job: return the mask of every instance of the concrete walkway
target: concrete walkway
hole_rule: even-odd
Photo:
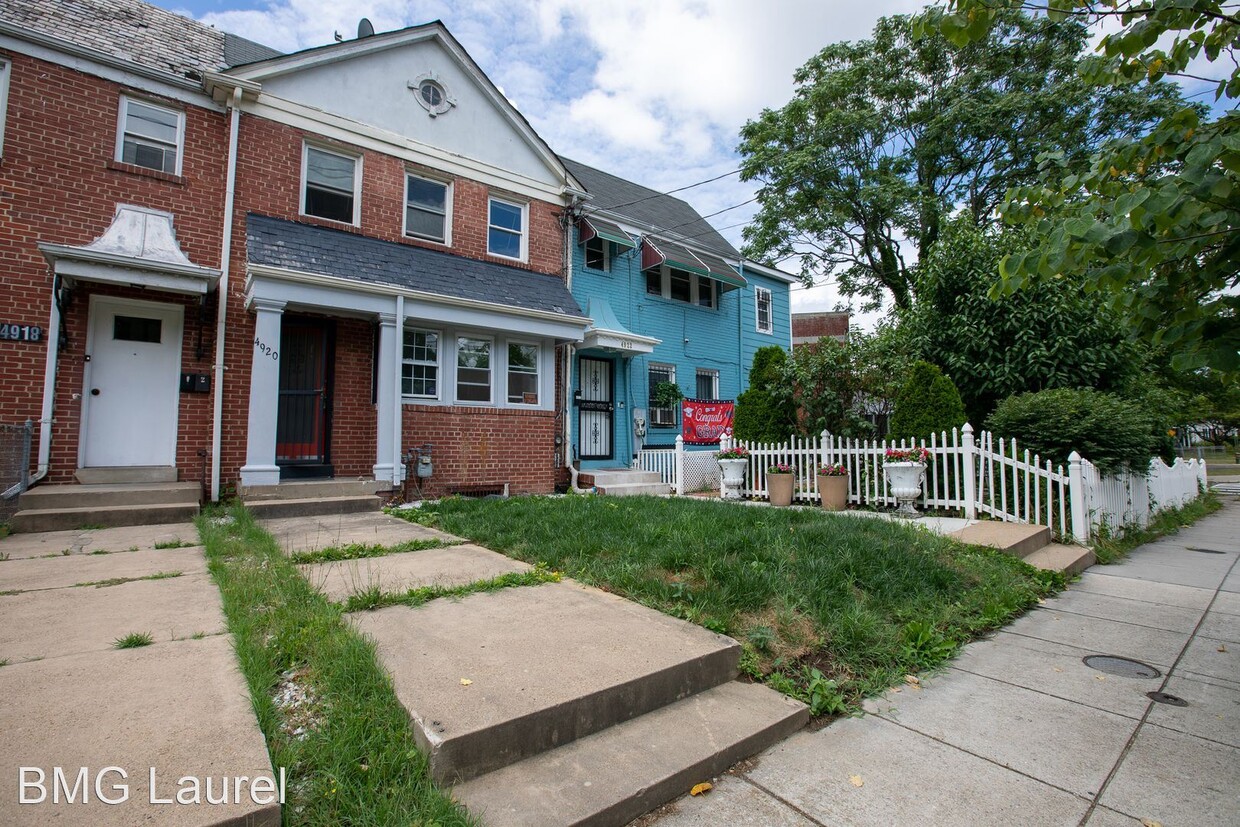
[[[250,796],[250,779],[274,774],[225,626],[218,589],[210,577],[194,524],[179,524],[19,534],[0,541],[0,825],[126,825],[144,823],[167,825],[280,824],[279,804],[256,804]],[[151,645],[117,650],[114,641],[132,633],[149,634]],[[198,803],[189,792],[178,802],[183,776],[198,780]],[[68,781],[56,788],[56,770]],[[238,776],[248,777],[239,788],[232,785]],[[218,802],[227,783],[226,804]],[[268,795],[254,786],[261,800]]]
[[[678,825],[885,825],[906,824],[1004,825],[1013,824],[1115,826],[1240,825],[1240,519],[1240,501],[1231,500],[1221,512],[1177,534],[1136,549],[1124,564],[1094,567],[1060,597],[1049,601],[990,638],[971,645],[945,670],[869,703],[869,714],[796,735],[722,779],[707,796],[682,798],[648,821],[667,827]],[[1094,653],[1128,657],[1156,667],[1157,677],[1125,677],[1089,668],[1081,659]],[[1188,703],[1183,707],[1154,702],[1148,692],[1164,692]]]

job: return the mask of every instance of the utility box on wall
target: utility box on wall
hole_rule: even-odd
[[[210,374],[204,373],[181,373],[180,390],[183,393],[209,393],[211,387]]]

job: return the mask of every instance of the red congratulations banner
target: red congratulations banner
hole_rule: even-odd
[[[728,401],[685,399],[682,403],[682,434],[684,443],[698,445],[719,444],[721,435],[732,432],[734,409],[734,402]]]

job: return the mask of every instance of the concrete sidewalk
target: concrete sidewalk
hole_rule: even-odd
[[[1240,510],[1240,501],[1230,500],[1224,510],[1175,535],[1137,549],[1120,565],[1094,567],[1066,591],[990,638],[971,645],[944,671],[868,704],[869,714],[794,736],[720,781],[708,796],[681,799],[650,820],[661,825],[880,825],[909,824],[1000,825],[1027,823],[1042,825],[1240,825]],[[1096,654],[1124,656],[1155,667],[1143,677],[1128,677],[1089,668],[1081,659]],[[1163,692],[1188,704],[1181,707],[1152,701],[1150,692]]]
[[[147,822],[165,825],[279,825],[281,807],[250,781],[275,775],[225,628],[219,593],[207,570],[193,523],[22,534],[0,540],[0,789],[0,824],[128,825]],[[117,650],[115,640],[131,633],[149,633],[153,643],[139,648]],[[187,776],[199,784],[197,804],[191,790],[178,799]],[[56,785],[57,768],[68,783]]]

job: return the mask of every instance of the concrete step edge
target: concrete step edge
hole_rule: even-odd
[[[1071,574],[1078,574],[1094,565],[1097,561],[1096,554],[1092,549],[1080,546],[1059,544],[1050,544],[1024,557],[1024,562],[1041,569],[1059,571]]]
[[[656,483],[628,483],[596,486],[597,493],[605,495],[618,496],[644,494],[653,494],[658,495],[671,493],[672,486],[657,481]]]
[[[44,510],[57,508],[116,507],[128,505],[199,504],[202,492],[200,483],[183,483],[151,484],[136,484],[133,488],[108,486],[103,490],[94,490],[92,486],[71,485],[55,486],[40,486],[22,493],[19,499],[19,507],[23,510]]]
[[[738,673],[740,645],[733,643],[650,673],[514,719],[498,721],[491,726],[445,741],[434,731],[434,722],[424,722],[413,713],[415,739],[429,756],[433,779],[442,784],[459,783],[579,739],[705,691],[733,682]]]
[[[694,785],[769,747],[802,728],[810,719],[807,707],[758,684],[730,682],[460,785],[453,790],[453,795],[490,827],[535,823],[618,827],[682,795]]]
[[[200,507],[195,503],[169,503],[114,506],[104,509],[94,507],[72,508],[29,509],[16,512],[11,519],[10,527],[16,533],[78,529],[85,525],[112,527],[135,525],[155,525],[186,521],[198,513]]]
[[[248,501],[244,504],[256,516],[267,518],[351,513],[382,510],[382,501],[376,495],[355,495],[334,497],[258,500]]]

